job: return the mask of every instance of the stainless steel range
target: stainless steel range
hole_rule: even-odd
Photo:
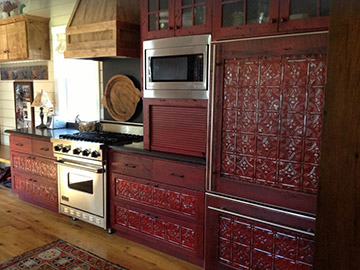
[[[142,141],[142,136],[121,133],[107,132],[79,132],[74,134],[68,134],[60,135],[58,139],[53,137],[51,140],[53,144],[54,154],[57,159],[58,171],[59,212],[66,215],[73,217],[74,220],[79,219],[103,228],[107,229],[106,188],[106,160],[104,150],[106,145],[123,145],[129,143]]]

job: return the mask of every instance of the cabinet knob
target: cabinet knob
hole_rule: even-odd
[[[175,26],[175,30],[179,29],[181,27],[179,26]]]
[[[286,18],[285,17],[281,17],[280,22],[282,23],[286,21]]]
[[[273,17],[270,21],[271,24],[275,23],[276,21]]]
[[[171,26],[168,27],[169,30],[173,30],[173,27]]]

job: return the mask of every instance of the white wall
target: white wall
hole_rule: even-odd
[[[77,0],[30,0],[26,13],[28,14],[46,17],[50,18],[49,29],[54,26],[66,25],[68,21]],[[7,129],[15,129],[15,117],[14,104],[13,81],[3,80],[5,81],[0,80],[0,129],[1,143],[8,145],[9,143],[9,135],[3,132]],[[48,80],[33,80],[34,92],[34,97],[42,89],[48,93],[54,105],[56,106],[55,101],[54,78],[54,73],[53,60],[42,62],[37,62],[35,65],[48,64],[49,78]],[[0,67],[7,66],[19,66],[21,63],[12,64],[10,63],[0,63]],[[38,124],[40,120],[39,116],[39,112],[36,108],[35,115],[36,124]],[[52,44],[51,39],[49,44]],[[30,63],[28,60],[26,64]]]

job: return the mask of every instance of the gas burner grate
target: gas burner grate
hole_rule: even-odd
[[[107,132],[77,132],[79,133],[59,135],[59,138],[62,139],[79,141],[99,143],[110,145],[119,144],[128,144],[134,142],[139,142],[143,141],[143,136],[123,133]]]

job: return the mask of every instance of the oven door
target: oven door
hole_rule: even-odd
[[[102,166],[88,165],[78,163],[71,161],[60,160],[56,162],[58,164],[59,198],[60,204],[75,208],[96,215],[100,217],[104,217],[104,194],[105,190],[104,183],[104,174]]]

